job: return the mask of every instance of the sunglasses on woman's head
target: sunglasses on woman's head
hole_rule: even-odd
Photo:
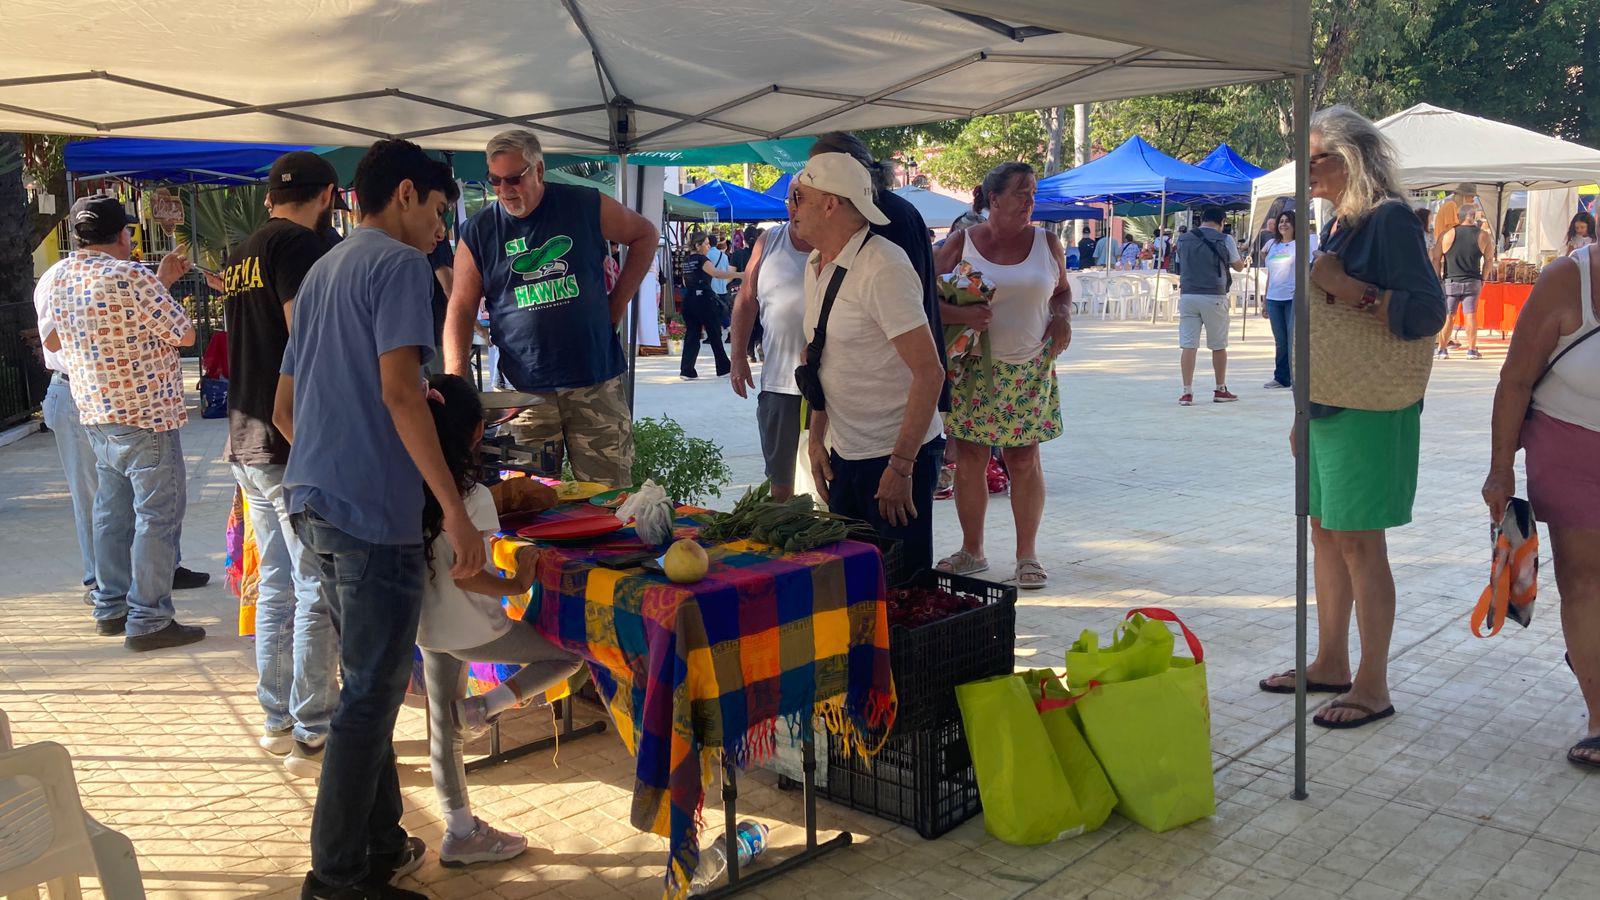
[[[487,180],[490,185],[494,187],[498,187],[504,185],[514,187],[520,185],[531,168],[531,165],[525,167],[517,173],[507,176],[499,176],[492,173],[487,175]]]

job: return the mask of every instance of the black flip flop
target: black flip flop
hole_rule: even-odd
[[[1293,694],[1296,690],[1292,683],[1286,685],[1270,683],[1272,679],[1293,678],[1297,670],[1291,669],[1286,672],[1263,679],[1258,683],[1258,687],[1264,692],[1276,694]],[[1307,693],[1332,693],[1339,694],[1349,692],[1352,688],[1351,684],[1335,684],[1307,681]]]
[[[1313,717],[1313,723],[1326,729],[1352,729],[1393,716],[1396,712],[1392,705],[1380,711],[1375,711],[1364,705],[1351,702],[1337,700],[1328,704],[1324,710],[1339,709],[1353,709],[1365,714],[1361,717],[1349,720],[1337,721],[1323,718],[1321,713]]]
[[[1580,751],[1600,751],[1600,735],[1579,741],[1568,751],[1567,756],[1568,761],[1576,765],[1591,768],[1600,769],[1600,761],[1579,754]]]

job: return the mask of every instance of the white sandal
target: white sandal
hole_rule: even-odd
[[[1048,585],[1048,574],[1037,559],[1019,559],[1016,567],[1014,580],[1019,588],[1030,590],[1042,589]]]
[[[989,567],[986,559],[974,555],[964,550],[959,550],[940,561],[935,567],[938,571],[953,574],[967,576],[987,571]]]

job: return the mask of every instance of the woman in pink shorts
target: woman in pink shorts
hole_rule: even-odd
[[[1514,459],[1519,446],[1526,449],[1527,492],[1536,518],[1548,526],[1569,662],[1588,708],[1587,733],[1566,755],[1575,764],[1600,769],[1600,463],[1600,340],[1595,285],[1600,278],[1600,257],[1590,245],[1545,267],[1517,323],[1494,401],[1491,467],[1482,492],[1493,519],[1498,521],[1515,489]]]

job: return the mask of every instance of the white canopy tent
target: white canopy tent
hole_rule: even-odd
[[[894,193],[902,197],[912,204],[922,216],[926,225],[934,229],[948,228],[956,218],[971,210],[971,203],[967,202],[917,186],[912,185],[895,189]]]
[[[438,149],[481,149],[488,137],[509,125],[532,128],[556,151],[627,153],[916,123],[1288,77],[1294,79],[1296,148],[1304,148],[1312,65],[1309,0],[1256,4],[1219,0],[856,0],[798,5],[780,0],[746,0],[735,7],[711,0],[340,0],[131,0],[63,9],[58,0],[9,0],[0,41],[0,130],[345,145],[398,136]],[[1304,454],[1297,460],[1297,669],[1305,672],[1307,474]],[[1309,345],[1303,288],[1297,298],[1297,421],[1304,446]],[[1304,797],[1304,680],[1296,699],[1296,796]],[[625,176],[617,181],[625,203],[639,179]],[[1308,283],[1309,258],[1301,252],[1298,283]]]
[[[1421,103],[1376,123],[1394,145],[1403,187],[1415,190],[1452,187],[1463,182],[1476,184],[1488,210],[1504,210],[1502,195],[1506,189],[1542,189],[1575,187],[1600,180],[1600,151],[1507,124]],[[1294,194],[1294,174],[1291,163],[1266,174],[1253,182],[1253,216],[1259,221],[1275,198]]]

